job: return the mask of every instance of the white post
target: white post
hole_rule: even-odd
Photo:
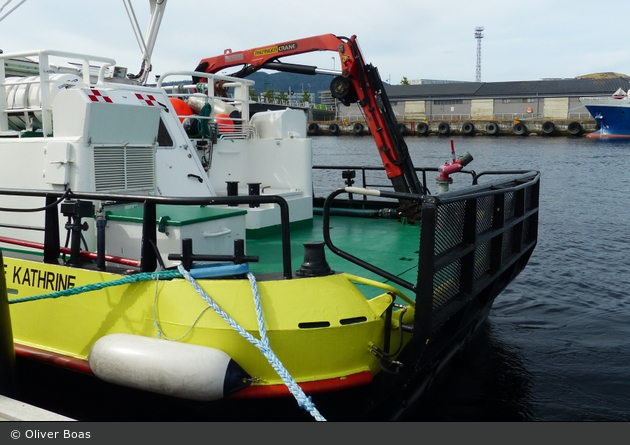
[[[50,134],[52,134],[52,110],[50,96],[50,82],[49,71],[50,69],[48,55],[44,52],[40,50],[39,57],[40,90],[41,99],[42,121],[42,128],[43,136],[46,137]],[[89,70],[88,72],[88,79],[89,77]]]
[[[0,99],[0,131],[4,132],[9,130],[8,123],[7,100],[6,70],[5,69],[6,59],[4,58],[0,64],[0,80],[1,84]]]

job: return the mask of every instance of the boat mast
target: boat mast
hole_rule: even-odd
[[[128,74],[129,78],[137,81],[141,84],[145,83],[151,70],[151,56],[155,45],[166,6],[168,0],[149,0],[150,4],[150,18],[148,28],[145,36],[143,39],[141,30],[135,14],[131,0],[123,0],[129,18],[135,35],[143,55],[140,72],[137,74]]]

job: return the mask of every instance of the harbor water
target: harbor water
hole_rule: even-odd
[[[630,141],[611,141],[566,137],[455,137],[406,137],[410,153],[417,167],[436,167],[451,160],[451,139],[458,155],[467,150],[475,159],[467,168],[480,172],[491,170],[535,169],[541,171],[539,235],[538,244],[527,267],[496,300],[487,322],[473,343],[456,361],[430,395],[421,405],[413,407],[403,420],[411,421],[541,421],[630,420],[630,208]],[[314,139],[314,162],[319,165],[366,164],[380,166],[380,160],[372,137],[318,137]],[[469,182],[468,176],[454,175],[454,188]],[[428,176],[429,190],[435,194],[438,188],[432,176]],[[339,178],[334,187],[344,185],[339,171]]]

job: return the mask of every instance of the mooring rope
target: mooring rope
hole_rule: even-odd
[[[255,338],[239,325],[212,300],[182,265],[177,266],[181,273],[196,291],[213,309],[222,318],[237,332],[260,350],[276,372],[281,378],[292,394],[300,407],[306,410],[318,421],[325,421],[326,419],[319,413],[310,397],[307,396],[292,377],[269,346],[269,342],[264,325],[264,321],[260,302],[260,298],[255,278],[252,273],[247,274],[251,286],[254,299],[261,340]]]
[[[203,309],[199,313],[196,318],[185,333],[180,336],[176,338],[172,338],[167,336],[162,329],[159,320],[157,313],[158,289],[159,280],[159,276],[156,276],[155,281],[155,289],[153,307],[153,315],[154,323],[153,323],[157,330],[156,338],[163,339],[171,341],[178,341],[182,339],[192,332],[193,329],[202,316],[206,311],[211,309],[211,307],[207,306]]]
[[[90,284],[71,288],[47,294],[13,299],[9,300],[9,304],[13,304],[18,303],[70,296],[92,291],[99,290],[110,287],[141,282],[156,279],[156,275],[160,279],[165,279],[182,278],[181,272],[174,270],[164,270],[152,272],[140,273],[115,280],[104,282]]]

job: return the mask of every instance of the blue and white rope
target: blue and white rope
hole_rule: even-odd
[[[255,305],[261,340],[257,339],[250,334],[237,323],[226,313],[217,304],[196,282],[191,276],[189,272],[185,270],[183,266],[179,264],[178,269],[182,275],[217,314],[222,318],[237,332],[260,350],[291,392],[300,407],[306,410],[318,421],[325,421],[326,419],[319,413],[310,397],[307,396],[284,367],[269,345],[269,341],[267,336],[260,302],[260,298],[255,278],[252,273],[247,274],[252,290]]]

